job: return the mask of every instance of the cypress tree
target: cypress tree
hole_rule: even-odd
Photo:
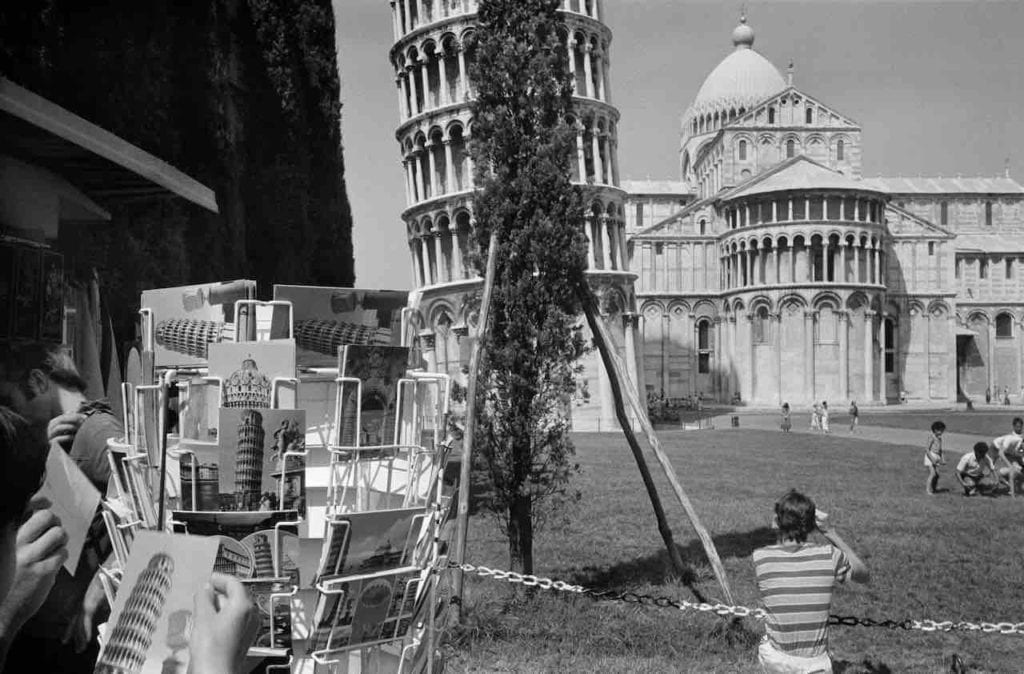
[[[482,276],[491,232],[497,235],[497,251],[489,329],[483,337],[479,392],[476,402],[479,421],[474,444],[474,467],[483,492],[476,494],[481,504],[497,516],[507,535],[512,568],[532,573],[534,525],[557,511],[559,503],[572,496],[568,480],[579,467],[574,465],[568,413],[579,358],[585,351],[575,290],[587,269],[582,191],[569,180],[576,135],[568,122],[572,113],[572,91],[566,55],[556,30],[562,23],[558,0],[482,0],[478,12],[478,29],[470,48],[476,55],[469,71],[475,95],[471,148],[477,188],[474,204],[477,255],[474,264]]]

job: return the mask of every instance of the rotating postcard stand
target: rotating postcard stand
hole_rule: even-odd
[[[225,405],[225,387],[234,383],[210,369],[212,351],[232,343],[247,342],[266,344],[294,341],[291,303],[286,301],[260,302],[255,300],[255,282],[237,281],[143,292],[142,328],[143,348],[163,377],[157,385],[154,374],[144,380],[147,384],[128,389],[125,421],[131,450],[125,464],[126,479],[116,486],[138,514],[136,526],[158,525],[163,507],[154,515],[153,496],[160,486],[160,505],[174,507],[162,497],[173,488],[159,481],[159,473],[166,463],[174,485],[182,501],[177,506],[193,512],[205,507],[220,511],[216,469],[201,461],[216,447],[217,427],[207,420]],[[294,601],[298,588],[280,566],[284,556],[281,529],[275,526],[272,572],[247,582],[254,594],[263,621],[259,641],[249,655],[267,658],[265,671],[290,671]],[[158,424],[146,423],[163,415],[171,382],[180,384],[178,447],[165,448],[163,418]],[[285,500],[289,474],[296,472],[306,453],[300,444],[273,458],[279,481],[276,487],[278,506]],[[255,406],[278,409],[286,390],[293,404],[298,385],[293,364],[271,380],[268,403]],[[150,489],[144,489],[137,477],[146,467],[152,472]],[[144,398],[157,391],[159,409]],[[123,530],[127,527],[112,517],[108,526]],[[243,395],[238,407],[254,402]],[[182,526],[165,518],[169,527]],[[288,524],[297,528],[298,517]],[[270,476],[270,468],[260,471]]]

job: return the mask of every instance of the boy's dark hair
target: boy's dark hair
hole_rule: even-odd
[[[1015,425],[1020,424],[1024,425],[1024,418],[1017,416],[1019,417],[1014,417],[1011,423],[1011,425]]]
[[[86,392],[87,384],[78,372],[70,356],[61,348],[38,342],[30,342],[16,345],[8,344],[0,345],[0,379],[17,384],[28,398],[32,398],[32,393],[28,386],[29,377],[32,370],[38,369],[46,375],[56,384],[70,390],[80,393]]]
[[[974,444],[973,449],[975,456],[978,456],[989,453],[989,447],[988,443],[983,441],[979,441]]]
[[[46,459],[48,448],[42,437],[35,434],[25,419],[7,407],[0,406],[0,527],[21,523],[29,501],[33,494],[39,490],[45,474]]]
[[[938,432],[944,432],[946,429],[946,425],[941,421],[936,421],[931,424],[931,430],[933,433]]]
[[[815,505],[811,499],[792,488],[775,503],[775,513],[780,533],[783,539],[790,539],[800,543],[806,542],[808,536],[816,527],[816,510]]]

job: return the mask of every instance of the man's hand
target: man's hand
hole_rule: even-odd
[[[818,531],[824,534],[830,530],[830,525],[827,512],[820,510],[816,510],[815,515],[815,523]]]
[[[14,582],[9,593],[0,605],[0,625],[4,631],[19,629],[39,608],[52,588],[56,576],[67,557],[66,543],[67,536],[60,524],[60,519],[48,509],[51,505],[45,497],[35,496],[29,504],[29,518],[19,527],[16,538],[16,566]]]
[[[83,603],[74,619],[70,623],[62,639],[62,643],[72,642],[76,653],[82,653],[88,646],[92,639],[95,626],[105,621],[109,615],[110,609],[109,603],[100,578],[101,571],[97,570],[83,599]]]
[[[209,584],[196,593],[194,601],[193,627],[190,640],[191,670],[193,674],[228,674],[237,671],[245,659],[245,655],[255,638],[259,624],[258,614],[244,586],[234,577],[219,573],[213,573]]]
[[[55,442],[59,444],[65,451],[69,451],[72,443],[76,434],[86,417],[76,411],[62,414],[50,420],[47,427],[47,434],[48,440],[51,444]]]

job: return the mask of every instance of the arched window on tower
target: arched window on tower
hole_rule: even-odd
[[[746,140],[740,140],[738,146],[738,159],[741,161],[745,161],[747,158],[747,144]]]
[[[836,146],[836,161],[844,161],[844,151],[845,149],[843,140],[838,140]]]
[[[705,235],[706,233],[706,227],[707,223],[706,219],[701,219],[699,222],[699,231],[700,235]]]
[[[698,374],[710,374],[710,364],[713,351],[713,346],[711,340],[711,322],[707,319],[703,319],[697,325]]]
[[[891,374],[895,372],[896,334],[896,322],[891,318],[885,318],[885,328],[884,359],[884,373]]]
[[[795,154],[795,141],[791,139],[786,142],[786,154],[787,158],[792,158]]]
[[[767,112],[768,122],[769,125],[775,125],[775,107],[769,107]]]
[[[765,344],[771,342],[769,315],[768,308],[762,305],[757,309],[753,319],[752,332],[752,342],[755,344]]]
[[[1013,336],[1013,320],[1011,315],[1007,313],[1001,313],[996,317],[995,324],[996,339],[1011,339]]]
[[[813,124],[813,108],[807,107],[805,113],[805,124]]]

